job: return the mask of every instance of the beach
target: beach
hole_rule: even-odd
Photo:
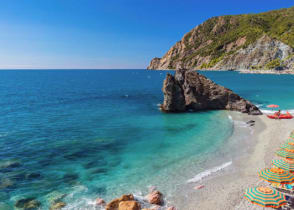
[[[245,190],[249,187],[253,187],[263,185],[268,187],[268,183],[259,179],[257,172],[267,167],[271,167],[271,163],[272,159],[277,158],[274,153],[279,147],[289,136],[294,127],[294,120],[272,120],[267,118],[266,115],[258,116],[252,116],[236,114],[233,113],[233,119],[240,118],[244,121],[253,120],[255,121],[251,136],[247,143],[248,151],[232,161],[232,165],[212,176],[195,183],[190,183],[185,186],[188,193],[184,199],[180,196],[175,200],[179,209],[191,210],[200,209],[227,209],[264,209],[261,207],[250,203],[243,197]],[[204,188],[197,190],[193,188],[200,185],[204,185]]]

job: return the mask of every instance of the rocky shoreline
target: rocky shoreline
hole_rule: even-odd
[[[123,195],[119,198],[114,199],[108,203],[107,203],[101,198],[97,198],[95,204],[97,206],[103,208],[101,209],[110,210],[175,210],[177,209],[173,206],[165,206],[165,202],[163,196],[163,194],[154,187],[151,187],[148,194],[144,197],[139,199],[140,198],[136,198],[133,194],[127,194]]]
[[[274,70],[258,69],[254,70],[250,69],[238,69],[234,70],[214,69],[200,69],[198,70],[193,70],[196,71],[209,71],[226,72],[231,71],[240,73],[245,74],[278,74],[276,75],[285,74],[294,74],[294,69],[286,70]],[[175,69],[161,69],[155,70],[157,69],[153,69],[150,71],[178,71]],[[150,70],[149,68],[148,70]]]

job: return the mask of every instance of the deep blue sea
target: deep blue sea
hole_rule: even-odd
[[[67,194],[63,199],[67,204],[67,209],[91,208],[95,198],[101,197],[108,201],[124,193],[144,194],[150,186],[156,186],[168,196],[174,192],[175,188],[206,169],[207,161],[222,153],[221,149],[231,135],[233,127],[227,111],[215,111],[179,114],[167,114],[159,112],[158,105],[164,100],[161,90],[166,71],[130,70],[72,70],[60,71],[56,70],[36,71],[20,70],[22,71],[0,71],[0,202],[0,206],[13,206],[18,199],[34,197],[42,203],[41,209],[48,209],[52,198],[62,194]],[[267,104],[279,104],[283,110],[294,110],[294,75],[269,75],[241,74],[234,72],[201,72],[206,76],[218,83],[227,87],[265,109]],[[215,164],[220,165],[229,160],[218,158]]]

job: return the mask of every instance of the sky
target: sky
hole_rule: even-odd
[[[161,0],[0,0],[0,69],[145,69],[153,57],[161,57],[186,33],[199,24],[214,16],[234,14],[255,13],[294,6],[294,0]]]

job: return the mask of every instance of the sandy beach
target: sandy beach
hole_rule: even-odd
[[[267,167],[271,167],[271,163],[272,159],[277,158],[274,153],[279,147],[289,136],[294,127],[294,120],[272,120],[267,118],[266,115],[260,116],[252,116],[236,114],[233,113],[233,118],[234,120],[238,119],[244,121],[255,120],[255,125],[252,130],[252,134],[247,145],[248,148],[246,153],[242,154],[236,159],[232,160],[233,164],[215,175],[208,177],[197,183],[189,183],[186,187],[188,192],[184,199],[181,195],[175,200],[179,209],[188,210],[204,209],[209,210],[216,209],[223,210],[238,209],[242,210],[247,209],[263,209],[263,208],[248,202],[243,196],[245,189],[249,187],[253,187],[259,185],[263,185],[268,186],[268,183],[260,180],[257,175],[258,171]],[[204,185],[204,188],[197,190],[193,188],[198,185]]]

